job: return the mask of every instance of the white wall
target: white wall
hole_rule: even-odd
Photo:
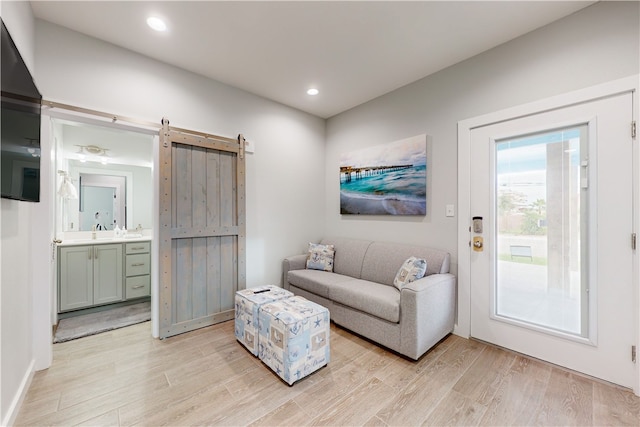
[[[29,253],[31,235],[28,220],[31,216],[32,207],[23,202],[1,199],[1,252],[2,260],[0,284],[1,288],[1,333],[2,344],[0,357],[1,363],[1,406],[2,425],[6,425],[8,417],[14,416],[9,412],[14,410],[14,401],[20,397],[23,380],[30,375],[33,353],[31,338],[32,331],[30,290]]]
[[[34,68],[35,58],[34,54],[35,48],[35,20],[30,5],[26,2],[1,2],[0,11],[4,23],[13,40],[21,54],[23,60],[31,73],[34,74]]]
[[[420,243],[447,250],[452,254],[453,272],[457,270],[457,218],[445,218],[445,205],[457,203],[457,121],[464,119],[638,73],[639,51],[638,2],[607,2],[596,4],[582,11],[367,103],[329,119],[327,123],[326,176],[326,229],[332,234],[363,238]],[[431,135],[431,178],[426,217],[370,217],[339,214],[339,190],[338,167],[340,153],[397,140],[424,133]]]
[[[33,275],[30,261],[33,245],[32,223],[38,211],[38,204],[2,199],[0,203],[0,335],[1,339],[0,362],[0,424],[5,425],[11,424],[15,418],[20,401],[24,397],[35,363],[33,338],[35,331],[33,324],[33,314],[32,285]],[[34,67],[34,21],[29,4],[25,2],[3,2],[0,13],[5,24],[28,67],[33,71]]]
[[[162,116],[168,117],[171,125],[234,138],[240,133],[255,144],[255,154],[247,154],[247,281],[249,286],[280,282],[282,257],[303,250],[307,241],[321,237],[324,223],[324,159],[325,121],[321,119],[203,77],[196,75],[46,22],[38,20],[36,26],[36,79],[45,99],[160,123]]]

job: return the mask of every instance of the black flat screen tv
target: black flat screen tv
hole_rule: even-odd
[[[6,198],[34,202],[40,202],[40,178],[41,150],[40,137],[41,105],[42,97],[36,86],[30,73],[3,22],[1,24],[1,64],[0,76],[1,82],[0,149],[0,179],[1,197]]]

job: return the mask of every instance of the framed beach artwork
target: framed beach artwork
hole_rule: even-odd
[[[427,187],[427,135],[420,135],[402,140],[342,154],[340,158],[340,214],[379,215],[426,215]]]

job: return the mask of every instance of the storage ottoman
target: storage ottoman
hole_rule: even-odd
[[[258,355],[258,310],[261,305],[281,299],[293,296],[293,293],[276,286],[269,285],[264,287],[251,288],[237,291],[235,297],[235,335],[238,341],[246,347],[250,352],[256,356]]]
[[[290,297],[262,305],[259,314],[259,328],[260,333],[259,348],[259,358],[289,385],[328,364],[330,360],[330,315],[327,308],[298,296]]]

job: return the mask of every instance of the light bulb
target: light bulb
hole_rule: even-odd
[[[153,30],[161,32],[166,31],[167,27],[165,23],[162,19],[155,17],[150,17],[147,19],[147,23]]]

